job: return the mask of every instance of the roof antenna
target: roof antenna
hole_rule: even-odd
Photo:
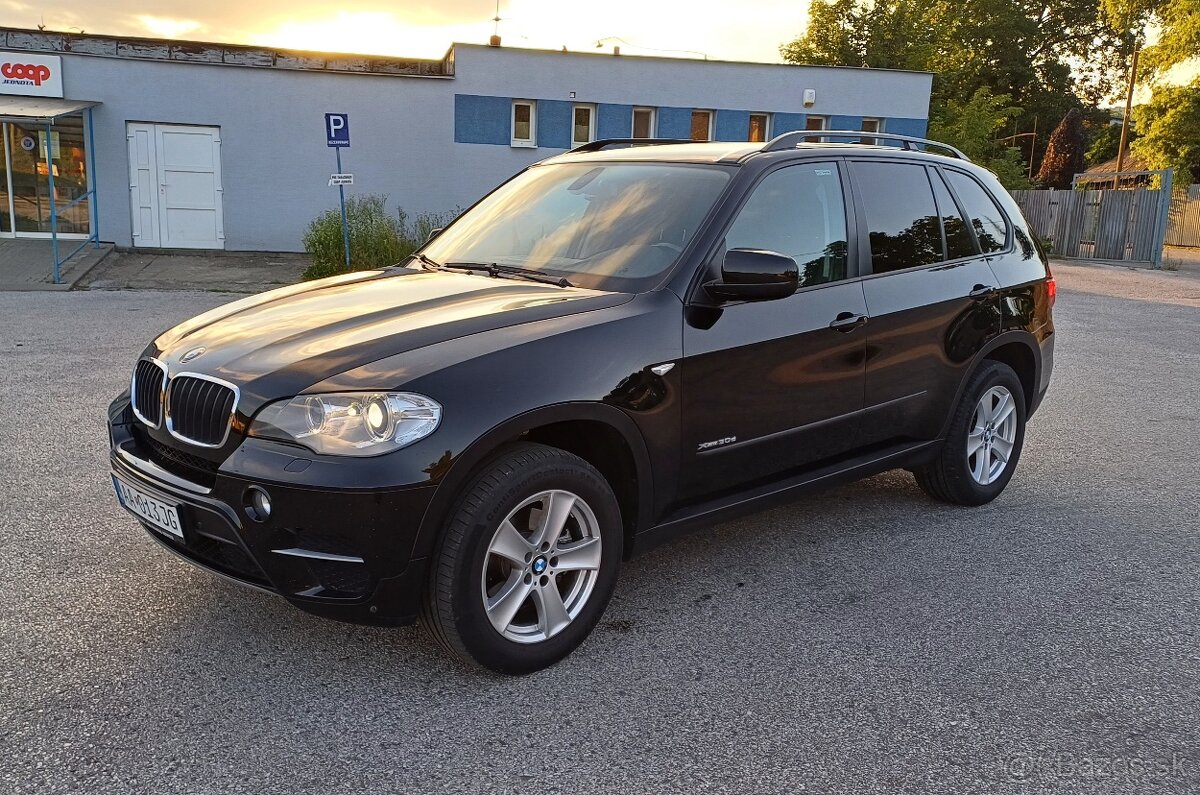
[[[501,44],[501,39],[498,28],[501,21],[499,10],[500,0],[496,0],[495,9],[495,15],[493,19],[494,25],[494,29],[493,34],[490,38],[489,45],[493,47],[499,47]]]

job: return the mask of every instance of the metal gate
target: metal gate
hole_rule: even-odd
[[[1200,247],[1200,184],[1193,184],[1176,190],[1170,209],[1166,241],[1167,245],[1177,246]]]
[[[1091,183],[1079,176],[1074,190],[1023,190],[1011,192],[1036,235],[1050,244],[1053,255],[1060,257],[1147,263],[1161,268],[1163,246],[1166,239],[1171,193],[1171,171],[1104,175],[1103,182]],[[1088,184],[1107,186],[1093,189]]]

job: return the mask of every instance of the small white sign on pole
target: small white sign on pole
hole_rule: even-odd
[[[328,182],[328,186],[350,185],[354,184],[354,176],[350,173],[337,173],[331,175]]]

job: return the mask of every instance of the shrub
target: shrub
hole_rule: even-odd
[[[388,267],[401,261],[423,244],[432,230],[448,223],[448,216],[430,213],[418,214],[410,226],[407,213],[402,209],[393,217],[386,212],[387,195],[366,195],[346,198],[346,209],[350,240],[350,270],[355,271]],[[334,208],[324,212],[309,224],[303,239],[305,249],[313,261],[303,274],[304,279],[318,279],[346,272],[340,209]]]

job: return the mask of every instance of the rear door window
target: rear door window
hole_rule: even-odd
[[[1005,248],[1008,234],[1008,223],[1003,213],[992,198],[976,180],[964,173],[947,169],[947,176],[951,185],[964,207],[973,227],[983,253],[997,252]]]
[[[953,260],[974,256],[978,254],[971,232],[939,173],[931,169],[930,174],[945,236],[946,250],[946,259]]]
[[[941,226],[932,188],[925,167],[918,164],[887,162],[860,162],[852,163],[856,190],[861,195],[869,241],[873,273],[884,273],[941,262],[943,258]]]

